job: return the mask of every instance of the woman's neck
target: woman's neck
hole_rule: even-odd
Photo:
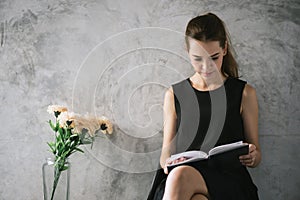
[[[194,75],[190,77],[190,81],[191,81],[193,87],[197,89],[202,91],[206,91],[213,90],[220,87],[220,86],[224,84],[224,81],[228,78],[220,74],[216,77],[208,79],[203,78],[200,74],[196,73]]]

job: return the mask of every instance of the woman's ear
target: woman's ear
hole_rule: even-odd
[[[225,41],[225,46],[223,50],[223,55],[224,57],[227,53],[227,50],[228,46],[227,41]]]

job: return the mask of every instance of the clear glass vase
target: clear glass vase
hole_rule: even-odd
[[[52,158],[46,158],[46,162],[44,163],[42,168],[43,178],[43,186],[44,200],[69,200],[70,170],[71,165],[70,164],[67,159],[64,165],[65,167],[66,165],[67,169],[62,171],[58,171],[54,166],[54,159]]]

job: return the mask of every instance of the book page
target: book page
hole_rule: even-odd
[[[210,150],[208,154],[209,156],[217,154],[228,151],[244,146],[248,145],[249,144],[245,144],[241,141],[237,142],[224,145],[221,145],[214,148]]]
[[[186,151],[188,152],[184,152],[177,154],[175,154],[170,157],[170,161],[173,161],[178,159],[182,157],[183,157],[187,158],[188,159],[182,162],[185,162],[191,160],[193,160],[197,158],[197,159],[202,158],[200,159],[205,159],[209,156],[204,152],[200,151]]]
[[[174,166],[183,164],[195,161],[203,160],[207,159],[207,155],[206,157],[196,157],[190,158],[186,160],[176,163],[168,165],[169,166]]]

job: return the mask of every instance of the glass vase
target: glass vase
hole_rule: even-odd
[[[43,180],[43,186],[44,200],[69,200],[70,170],[71,165],[70,164],[67,159],[63,165],[68,168],[62,171],[57,170],[57,167],[54,166],[54,162],[55,162],[53,158],[46,158],[46,162],[44,163],[42,168]]]

